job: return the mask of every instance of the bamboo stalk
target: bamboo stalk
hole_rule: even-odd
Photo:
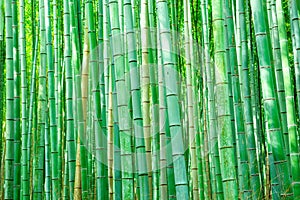
[[[260,73],[263,78],[261,80],[263,95],[265,113],[265,117],[267,122],[267,128],[268,142],[274,156],[274,164],[277,170],[276,174],[282,182],[280,182],[280,196],[286,196],[286,198],[291,198],[292,194],[292,190],[290,188],[290,181],[288,167],[286,161],[286,157],[284,148],[284,144],[283,135],[281,127],[279,109],[277,100],[275,94],[274,75],[272,69],[271,57],[272,53],[271,50],[270,41],[267,34],[266,17],[263,4],[254,0],[251,2],[252,14],[254,17],[254,29],[255,29],[259,62],[260,64]],[[261,16],[260,18],[257,16]]]

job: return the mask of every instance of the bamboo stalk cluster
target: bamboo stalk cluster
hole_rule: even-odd
[[[8,199],[163,199],[300,199],[299,121],[300,110],[300,0],[155,0],[33,0],[26,2],[22,0],[6,0],[0,3],[0,199]]]

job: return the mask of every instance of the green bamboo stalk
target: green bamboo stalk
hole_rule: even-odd
[[[260,66],[259,70],[262,78],[261,80],[264,108],[265,118],[267,122],[267,128],[268,142],[272,150],[274,157],[274,164],[277,170],[276,176],[278,176],[280,181],[280,195],[286,197],[287,199],[292,198],[292,190],[290,187],[290,181],[288,167],[286,161],[286,157],[284,147],[283,133],[282,133],[278,103],[276,98],[274,81],[275,83],[273,68],[271,61],[271,57],[272,55],[270,41],[267,34],[266,16],[264,11],[264,7],[262,3],[256,0],[252,0],[251,3],[252,14],[254,18],[254,28],[256,36],[256,41],[258,53],[258,57]]]
[[[84,112],[82,95],[81,80],[82,78],[80,62],[80,33],[80,25],[77,24],[77,20],[80,19],[80,16],[77,16],[77,8],[80,6],[73,0],[69,1],[70,16],[71,28],[72,26],[71,37],[73,50],[72,57],[72,66],[73,64],[75,86],[76,110],[77,133],[78,135],[77,139],[80,145],[78,148],[81,148],[76,152],[80,151],[80,155],[81,156],[77,155],[76,160],[78,159],[78,166],[80,161],[80,173],[81,179],[80,177],[81,186],[78,185],[78,188],[81,188],[81,194],[83,199],[86,199],[88,195],[87,180],[87,160],[85,143],[86,139],[86,133],[84,119]],[[79,170],[79,165],[77,169]]]
[[[150,136],[151,138],[150,111],[150,76],[149,67],[150,69],[149,60],[151,59],[149,53],[149,49],[151,42],[150,38],[149,23],[149,19],[148,0],[142,0],[141,3],[140,19],[141,37],[141,51],[142,55],[141,66],[141,88],[143,112],[142,111],[143,117],[143,128],[145,140],[146,152],[147,163],[149,182],[150,198],[152,198],[152,172],[152,168],[151,147],[151,143]]]
[[[160,188],[162,188],[162,186],[166,186],[167,187],[163,190],[166,190],[168,199],[176,199],[176,195],[175,182],[173,165],[172,156],[172,149],[170,131],[169,124],[169,120],[167,111],[166,92],[164,74],[163,69],[162,54],[161,41],[160,43],[159,31],[157,31],[157,47],[158,57],[157,55],[158,69],[159,98],[160,120],[160,137],[165,138],[165,142],[164,144],[162,140],[160,143],[160,149],[162,156],[160,160],[160,167],[164,167],[166,168],[166,174],[167,180],[165,181],[164,180],[160,181]],[[163,174],[161,170],[161,172],[161,177]],[[162,185],[164,184],[164,181],[167,185]],[[167,164],[164,166],[164,162]],[[164,156],[166,160],[164,161]]]
[[[80,60],[81,61],[83,60],[83,56],[84,40],[84,27],[85,27],[83,23],[84,21],[84,16],[85,16],[83,12],[84,12],[84,2],[83,2],[80,0],[75,0],[74,3],[75,8],[74,13],[75,11],[74,15],[77,17],[75,17],[75,21],[77,25],[78,29],[78,40],[79,44]]]
[[[211,148],[210,150],[212,154],[212,158],[213,176],[212,176],[213,186],[215,185],[216,188],[213,194],[213,197],[222,199],[224,194],[223,193],[223,187],[222,183],[220,163],[219,152],[219,148],[217,132],[217,123],[215,99],[214,88],[214,76],[209,54],[210,49],[209,42],[209,30],[207,6],[208,2],[203,0],[201,1],[202,21],[203,30],[204,56],[204,60],[205,64],[207,81],[208,89],[208,109],[209,133],[209,137],[211,141]],[[215,183],[213,180],[215,178]]]
[[[87,112],[86,133],[87,131],[87,142],[86,140],[88,155],[88,165],[87,169],[88,181],[88,190],[89,194],[88,198],[92,198],[91,199],[95,198],[95,189],[94,180],[95,172],[93,175],[93,171],[94,163],[93,156],[95,152],[94,150],[95,144],[95,138],[92,131],[94,127],[92,123],[93,122],[92,113],[92,89],[91,91],[92,81],[91,76],[88,76],[88,87]],[[91,69],[89,67],[89,71],[88,74],[90,74]]]
[[[203,101],[203,119],[201,124],[201,121],[197,127],[198,132],[199,132],[196,136],[196,145],[197,155],[198,167],[199,187],[200,199],[211,198],[211,182],[209,168],[210,168],[209,164],[208,151],[208,145],[207,116],[207,96],[208,92],[206,87],[204,87],[204,90],[202,95]],[[194,112],[196,113],[198,118],[200,118],[200,113],[199,113],[197,108],[194,108]],[[204,75],[203,80],[204,85],[206,85],[207,79],[203,73],[202,74]],[[202,134],[199,127],[203,127],[203,132]],[[205,67],[201,69],[205,70]]]
[[[6,149],[5,154],[5,162],[4,185],[5,183],[4,192],[4,199],[13,199],[13,186],[14,176],[13,172],[14,160],[14,104],[14,77],[13,70],[14,72],[13,61],[13,36],[12,5],[12,0],[5,0],[5,21],[6,29],[5,27],[6,45],[6,134],[5,136],[6,140],[5,145]]]
[[[114,161],[113,156],[114,156],[113,152],[114,148],[113,139],[113,115],[112,94],[112,88],[110,83],[111,81],[111,77],[108,81],[109,87],[109,97],[107,102],[108,110],[108,115],[107,113],[108,119],[108,169],[109,187],[109,199],[113,199],[114,192],[113,177],[113,169]]]
[[[231,67],[232,84],[233,96],[234,108],[235,122],[236,132],[238,140],[239,153],[240,165],[239,163],[241,175],[239,175],[239,183],[241,186],[240,191],[244,199],[249,199],[252,195],[252,191],[250,187],[249,161],[247,150],[247,141],[245,129],[241,94],[240,88],[239,73],[237,58],[234,28],[234,23],[232,13],[232,6],[230,2],[226,0],[225,2],[226,12],[225,10],[226,16],[226,24],[227,24],[226,28],[227,34],[226,42],[227,48],[229,52],[226,58],[228,63]]]
[[[190,172],[191,181],[192,195],[193,199],[199,199],[198,180],[198,175],[197,177],[198,171],[197,166],[196,153],[195,142],[196,134],[194,118],[194,99],[195,99],[193,91],[192,78],[192,65],[191,60],[192,54],[191,56],[192,37],[189,32],[190,28],[190,23],[191,23],[188,15],[189,11],[190,3],[188,0],[185,0],[183,6],[184,4],[184,20],[185,52],[185,63],[186,71],[187,97],[188,127],[189,147],[191,163],[191,167]]]
[[[3,119],[4,115],[3,114],[4,108],[3,110],[4,104],[4,76],[5,56],[5,52],[4,25],[5,20],[4,7],[4,1],[1,1],[0,4],[0,152],[2,152],[2,146],[4,138],[3,129]],[[1,170],[3,168],[2,161],[2,157],[3,157],[2,153],[0,153],[0,166]],[[1,182],[2,184],[2,179]]]
[[[95,185],[96,185],[95,160],[94,161],[93,157],[95,154],[95,136],[93,133],[94,125],[93,127],[92,107],[92,97],[93,99],[92,92],[92,78],[93,77],[89,76],[88,81],[88,98],[87,125],[86,130],[87,128],[87,134],[88,140],[87,138],[88,160],[88,170],[87,175],[88,173],[88,178],[89,198],[96,198],[96,189]],[[89,74],[91,70],[89,67]]]
[[[81,154],[80,148],[81,144],[80,143],[80,136],[77,136],[76,147],[77,145],[76,154],[76,162],[75,173],[74,190],[74,199],[77,200],[82,199],[82,190],[81,183],[81,157],[80,152]]]
[[[195,31],[201,28],[200,24],[198,24],[196,19],[200,18],[201,5],[200,1],[190,1],[188,8],[189,33],[191,42],[190,49],[192,70],[191,71],[191,80],[194,103],[193,108],[193,118],[195,127],[194,144],[191,145],[191,149],[195,148],[195,166],[196,170],[195,174],[197,175],[198,181],[197,187],[198,191],[199,199],[204,199],[204,190],[207,191],[207,184],[204,184],[205,175],[203,170],[205,166],[204,153],[204,134],[208,133],[205,129],[206,133],[204,133],[204,123],[206,115],[203,108],[200,113],[201,108],[204,107],[204,96],[206,88],[202,90],[204,83],[204,75],[202,74],[204,67],[202,69],[201,63],[203,63],[203,54],[200,53],[200,36],[201,31]],[[198,79],[203,80],[203,82],[198,83]],[[203,113],[203,117],[199,115]]]
[[[50,138],[49,129],[49,119],[47,118],[45,122],[45,133],[44,137],[45,143],[45,161],[44,159],[45,167],[44,165],[45,170],[45,174],[44,191],[44,195],[43,195],[46,200],[50,200],[51,198],[51,160]],[[48,110],[47,108],[46,114],[48,117]]]
[[[178,13],[176,8],[179,6],[178,3],[178,1],[176,0],[172,1],[170,0],[168,1],[170,16],[170,27],[172,32],[171,35],[172,35],[173,47],[175,52],[179,52],[179,47],[177,42],[178,40],[178,32],[179,28],[178,19],[182,19],[179,17],[178,18]],[[176,62],[179,62],[178,57],[176,57]],[[181,66],[178,66],[178,71],[180,67]],[[179,84],[178,86],[180,87]]]
[[[65,114],[64,112],[65,108],[65,99],[64,92],[66,87],[65,84],[64,79],[65,81],[64,74],[65,68],[63,64],[64,63],[63,54],[63,48],[59,48],[59,50],[57,54],[58,66],[58,70],[57,70],[59,82],[58,87],[58,100],[57,111],[58,115],[57,119],[58,141],[58,145],[60,148],[58,149],[59,161],[59,181],[60,185],[63,185],[63,179],[62,181],[63,176],[64,160],[64,149],[66,146],[66,139],[64,134],[66,129],[65,130],[66,124],[65,126],[66,121],[64,120]],[[62,24],[63,18],[63,10],[61,10],[62,4],[64,3],[60,2],[58,5],[58,15],[60,16],[58,24],[60,30],[63,30],[63,22]],[[63,31],[60,31],[58,35],[58,43],[62,43],[63,39]]]
[[[114,199],[122,199],[123,194],[122,175],[121,167],[122,163],[120,147],[120,141],[119,120],[117,106],[117,97],[116,88],[114,84],[115,78],[114,70],[114,66],[112,63],[111,72],[111,77],[112,77],[111,81],[113,96],[113,114],[114,128],[113,126],[114,134],[114,146],[115,144],[114,154]]]
[[[141,45],[141,94],[143,126],[143,132],[145,140],[146,156],[148,173],[149,189],[150,199],[152,199],[152,166],[151,145],[151,131],[150,108],[150,74],[149,70],[151,62],[154,59],[149,56],[154,56],[149,53],[151,42],[149,27],[149,19],[148,0],[143,0],[139,3],[141,4],[140,13]]]
[[[157,66],[157,39],[156,23],[155,21],[156,17],[154,12],[155,2],[153,1],[148,1],[149,31],[149,59],[150,66],[149,67],[150,82],[151,102],[151,126],[152,148],[152,158],[153,182],[152,180],[153,190],[152,199],[159,199],[159,168],[160,170],[159,163],[159,107],[158,87]]]
[[[238,151],[237,146],[238,140],[237,129],[235,125],[237,120],[235,117],[235,110],[233,85],[234,85],[232,78],[232,73],[230,63],[229,65],[227,60],[226,61],[226,67],[228,83],[229,90],[228,88],[229,102],[230,114],[231,120],[231,124],[232,130],[234,134],[232,135],[233,139],[233,146],[236,159],[237,158],[235,163],[236,173],[237,179],[241,170],[239,170],[240,156],[240,151]],[[226,9],[227,5],[225,5],[226,2],[224,0],[224,7],[225,10],[223,11],[224,17],[224,26],[227,27],[227,20]],[[227,43],[228,39],[225,38],[228,36],[224,35],[225,37],[224,44],[225,42],[226,51],[225,58],[227,59],[227,57],[229,54],[229,49],[226,47],[228,46]]]
[[[289,135],[287,121],[287,114],[285,98],[285,92],[283,76],[281,59],[280,50],[280,49],[277,20],[276,16],[276,12],[274,9],[274,3],[272,6],[272,1],[270,1],[270,14],[269,19],[270,17],[270,22],[269,26],[271,30],[271,36],[270,34],[273,53],[273,59],[275,71],[276,85],[280,111],[281,117],[282,128],[284,136],[285,147],[288,160],[289,163],[290,159],[289,140]]]
[[[204,60],[206,72],[208,92],[208,119],[209,123],[208,125],[209,137],[211,141],[211,146],[209,151],[211,152],[212,156],[212,185],[216,187],[216,189],[213,193],[213,198],[223,199],[223,187],[221,177],[220,165],[219,154],[219,146],[217,138],[217,125],[216,108],[215,101],[213,77],[210,60],[210,56],[209,51],[210,51],[209,40],[208,14],[207,7],[207,0],[201,0],[202,25],[203,29],[204,56]]]
[[[292,13],[292,9],[290,9],[289,13],[290,15],[290,28],[292,40],[293,58],[293,63],[295,71],[296,92],[297,110],[297,112],[299,117],[300,99],[300,81],[299,64],[298,54],[296,46],[297,46],[296,31],[297,33],[297,23],[294,22],[297,21],[297,16],[294,15],[297,13],[293,12]],[[289,8],[291,8],[291,3],[289,4]]]
[[[90,99],[89,99],[91,87],[90,82],[90,77],[89,75],[91,70],[90,65],[90,51],[89,34],[87,24],[85,24],[84,29],[84,34],[83,43],[84,41],[83,48],[83,57],[81,67],[81,90],[82,94],[81,98],[82,98],[83,119],[85,134],[84,138],[81,137],[81,141],[85,146],[86,150],[89,151],[90,142],[89,140],[90,136],[88,130],[89,132],[91,128],[91,124],[89,124],[90,114],[91,114],[89,108],[90,103]],[[90,157],[88,152],[86,159],[87,171],[86,170],[87,176],[87,186],[89,189],[89,176],[88,171],[89,161]],[[82,172],[83,168],[81,168]]]
[[[36,104],[37,100],[36,95],[36,67],[38,48],[39,43],[38,45],[39,36],[36,36],[33,52],[33,57],[31,71],[30,95],[29,99],[28,118],[28,125],[27,129],[28,133],[27,144],[26,149],[27,147],[27,160],[28,168],[27,172],[28,174],[27,176],[29,180],[29,184],[27,192],[29,197],[32,192],[32,182],[30,178],[32,175],[32,154],[34,150],[35,149],[31,147],[34,146],[30,144],[32,144],[33,134],[34,128],[36,131],[36,119],[34,119],[34,114],[36,117]],[[26,190],[22,190],[22,192],[26,192]],[[21,138],[25,140],[27,138]]]
[[[112,49],[114,65],[115,82],[116,86],[119,124],[120,138],[120,144],[121,158],[122,166],[121,164],[122,176],[122,198],[128,199],[132,199],[134,194],[133,190],[134,184],[133,178],[132,155],[132,151],[131,149],[132,145],[130,131],[130,116],[128,110],[127,103],[129,99],[128,94],[126,90],[125,76],[125,63],[123,47],[123,43],[121,37],[121,28],[119,18],[119,8],[118,1],[113,0],[109,0],[109,7],[111,19],[110,24],[111,28],[112,40]]]
[[[288,101],[287,97],[293,95],[291,88],[287,88],[289,92],[286,98],[287,104],[287,109],[289,112],[288,118],[289,138],[290,159],[291,171],[293,188],[294,194],[294,198],[300,198],[300,176],[299,155],[299,144],[297,138],[297,134],[299,137],[299,133],[297,133],[296,123],[293,98],[289,97],[290,101]],[[297,60],[299,63],[300,57],[300,49],[299,51],[300,43],[300,39],[299,35],[300,31],[299,19],[299,10],[297,13],[297,5],[296,1],[292,0],[291,3],[291,16],[293,25],[292,26],[294,31],[295,37],[295,41],[297,52]],[[283,79],[289,81],[290,81],[288,76],[287,78]],[[289,86],[289,82],[285,85]],[[287,68],[289,69],[288,65],[285,69]],[[298,16],[298,18],[295,17]],[[284,63],[287,64],[287,62]],[[281,30],[284,31],[286,30]],[[278,54],[280,53],[279,51]]]
[[[101,106],[100,92],[98,80],[99,74],[97,55],[97,46],[95,28],[94,20],[93,15],[93,8],[92,1],[86,1],[86,13],[88,14],[87,19],[88,23],[89,39],[91,56],[90,59],[90,63],[92,79],[93,103],[94,128],[95,132],[96,147],[97,181],[97,199],[104,199],[108,198],[107,192],[108,188],[107,170],[106,169],[107,159],[106,140],[106,135],[103,130],[101,126],[102,126],[101,115],[103,107],[101,109],[100,104]],[[105,112],[105,107],[104,110]]]
[[[60,163],[59,159],[58,148],[59,148],[58,144],[58,140],[57,125],[56,117],[55,92],[54,65],[53,52],[52,41],[52,37],[51,28],[52,30],[51,21],[50,0],[45,0],[45,12],[46,34],[47,56],[47,63],[48,69],[47,73],[48,79],[48,91],[49,113],[49,129],[51,149],[51,183],[52,187],[51,194],[52,198],[59,199],[61,195],[61,189],[59,170],[59,165],[53,163]]]
[[[114,157],[120,156],[117,151],[117,155],[113,153],[115,148],[114,138],[119,138],[118,134],[113,134],[119,132],[115,127],[114,121],[116,116],[112,114],[114,113],[113,106],[113,98],[112,77],[110,63],[110,53],[111,49],[110,48],[109,33],[110,29],[109,22],[109,14],[107,1],[102,1],[103,17],[103,56],[104,62],[103,64],[104,72],[106,100],[107,104],[108,112],[107,117],[108,115],[108,170],[110,199],[113,199],[116,192],[121,195],[121,183],[116,176],[120,175],[120,171],[116,170],[114,166],[118,166],[122,163],[115,163],[116,161]],[[115,178],[117,181],[115,185],[114,182]],[[114,171],[116,172],[114,175]],[[118,189],[117,191],[114,189]],[[100,11],[100,4],[99,9]],[[100,46],[100,40],[99,43]],[[121,168],[116,168],[119,169]]]
[[[141,1],[139,0],[132,0],[133,18],[134,22],[134,26],[135,30],[141,30],[140,23],[140,19],[141,5]],[[141,35],[139,31],[136,31],[136,37],[137,47],[138,65],[141,65]]]
[[[40,25],[38,20],[38,27],[34,26],[36,25],[36,16],[35,18],[36,10],[38,9],[33,9],[35,6],[36,0],[33,0],[31,3],[31,14],[30,19],[32,20],[31,27],[31,31],[32,39],[31,41],[32,45],[31,49],[33,53],[32,54],[32,58],[27,60],[29,65],[30,65],[32,70],[31,71],[30,89],[29,106],[28,125],[28,163],[30,163],[30,156],[31,156],[30,152],[31,152],[29,148],[30,148],[31,141],[29,138],[31,138],[33,123],[33,114],[34,106],[32,102],[31,104],[31,99],[33,103],[35,99],[34,100],[33,94],[35,94],[35,90],[32,90],[33,85],[32,84],[33,80],[37,79],[36,78],[36,66],[37,58],[38,52],[37,54],[38,45],[36,41],[38,37],[39,33],[40,32],[35,30],[39,30],[39,27]],[[33,71],[35,72],[34,77],[33,75]],[[34,62],[35,64],[35,70],[34,67]],[[36,86],[33,87],[36,88]],[[31,126],[31,129],[29,129],[30,128]]]
[[[108,141],[107,124],[108,118],[107,114],[108,108],[107,104],[108,100],[107,96],[108,90],[108,86],[109,86],[107,78],[107,70],[104,65],[104,45],[103,41],[104,37],[103,20],[104,7],[102,2],[100,2],[98,6],[98,42],[97,46],[98,50],[98,54],[99,58],[98,57],[99,77],[100,93],[101,99],[100,97],[101,113],[101,117],[100,119],[102,131],[103,132],[101,140],[103,143],[102,145],[104,149],[108,149]],[[102,164],[103,171],[101,176],[103,177],[102,180],[103,183],[107,189],[108,191],[108,165],[107,167],[108,161],[108,150],[105,151],[107,152],[103,152],[102,160],[103,166]]]
[[[99,76],[101,77],[100,82],[101,87],[101,92],[105,97],[106,98],[101,98],[101,106],[106,109],[102,109],[102,113],[106,113],[106,117],[108,120],[108,113],[109,107],[108,109],[109,93],[109,69],[108,65],[106,65],[104,57],[105,52],[104,49],[104,37],[107,24],[106,6],[105,1],[99,1],[98,6],[98,27],[99,31],[98,32],[98,43],[99,49],[98,47],[99,53],[98,51],[99,57]],[[108,129],[107,126],[106,129]]]
[[[35,99],[36,103],[34,105],[33,110],[34,108],[33,125],[33,131],[31,139],[31,143],[34,144],[33,141],[35,141],[37,137],[36,136],[37,134],[35,133],[39,130],[38,127],[38,96],[36,93]],[[34,185],[32,180],[34,179],[35,167],[35,162],[34,157],[36,150],[35,145],[32,145],[33,148],[31,148],[30,155],[30,165],[32,169],[30,169],[30,177],[32,177],[30,183],[30,194],[33,194],[34,197]],[[35,87],[35,90],[38,90],[37,84]]]
[[[299,72],[300,54],[299,48],[300,46],[300,41],[299,43],[300,38],[299,36],[300,30],[299,19],[300,13],[297,12],[297,6],[296,1],[292,0],[290,1],[289,2],[290,16],[290,20],[292,36],[293,47],[294,59],[294,63],[296,84],[297,94],[298,116],[300,116],[300,81]]]
[[[64,43],[65,41],[64,50],[64,57],[65,73],[66,91],[65,95],[66,101],[66,143],[67,152],[68,172],[68,176],[69,184],[68,182],[69,190],[69,198],[72,199],[74,198],[74,191],[75,171],[76,151],[75,134],[74,123],[75,123],[74,119],[73,104],[74,100],[73,99],[73,79],[72,74],[71,55],[71,48],[70,27],[69,29],[70,23],[70,14],[68,1],[64,1]]]
[[[275,11],[275,16],[273,13],[274,21],[274,22],[278,21],[278,39],[280,43],[280,48],[282,67],[284,79],[285,94],[287,110],[287,120],[289,131],[289,132],[293,132],[295,131],[296,121],[295,114],[296,116],[294,93],[292,84],[292,80],[289,63],[288,56],[288,44],[286,27],[285,26],[286,24],[282,7],[282,2],[281,0],[279,1],[273,2],[272,7],[274,13]]]
[[[178,86],[173,84],[177,82],[177,65],[175,64],[176,60],[173,50],[172,45],[172,41],[170,31],[170,26],[168,13],[167,0],[156,0],[157,12],[162,14],[158,15],[159,33],[162,50],[162,56],[165,79],[166,87],[166,99],[168,107],[167,109],[169,118],[169,122],[170,132],[172,141],[172,155],[174,167],[176,194],[177,199],[188,199],[188,185],[186,173],[187,171],[184,155],[184,148],[182,138],[183,140],[182,128],[180,116],[180,109],[178,101]]]
[[[21,93],[20,88],[20,75],[19,50],[19,39],[18,34],[19,36],[18,23],[18,10],[17,1],[13,0],[12,3],[12,9],[13,31],[13,50],[14,48],[13,54],[14,76],[14,124],[14,173],[14,199],[19,199],[20,197],[20,185],[21,181],[20,177],[21,173],[20,163],[21,155],[21,140],[20,119],[21,115],[20,104],[20,99]]]
[[[158,199],[159,197],[159,173],[160,175],[159,168],[159,115],[158,89],[157,74],[157,66],[156,62],[157,58],[155,58],[156,56],[156,49],[151,49],[150,48],[149,53],[154,55],[153,57],[153,61],[149,61],[151,62],[149,71],[150,75],[150,94],[151,99],[150,103],[151,113],[151,134],[152,140],[151,145],[152,145],[151,149],[152,153],[152,167],[153,173],[152,177],[153,177],[152,183],[153,193],[153,199]],[[152,42],[151,44],[152,46],[156,45]],[[155,29],[153,26],[151,29]]]
[[[191,15],[190,18],[192,28],[190,31],[190,35],[194,35],[193,38],[193,46],[191,46],[192,58],[192,66],[196,66],[192,68],[192,79],[193,93],[195,100],[195,105],[193,109],[193,115],[195,127],[196,134],[195,135],[195,142],[196,160],[198,181],[199,199],[204,199],[206,195],[211,194],[210,180],[206,174],[206,158],[208,154],[207,149],[207,129],[206,125],[207,115],[206,105],[207,97],[207,88],[203,85],[206,85],[206,78],[204,74],[205,66],[201,66],[204,60],[203,54],[201,48],[201,39],[200,37],[201,31],[193,34],[193,30],[199,30],[201,27],[201,22],[198,23],[197,19],[201,17],[201,2],[197,0],[191,3],[190,11],[194,9],[195,16]],[[202,82],[197,82],[199,78]]]
[[[142,39],[141,30],[141,7],[142,9],[141,1],[137,0],[131,0],[133,17],[133,23],[135,32],[136,44],[137,62],[138,67],[139,65],[140,73],[140,77],[142,74],[141,68],[142,64],[142,44],[141,37]],[[136,172],[135,177],[135,183],[137,188],[136,197],[137,198],[139,198],[139,193],[140,195],[139,189],[140,191],[140,186],[138,178],[138,174]],[[136,163],[137,157],[136,155],[134,158],[135,160],[132,162]],[[137,171],[137,169],[135,166],[134,171]],[[136,149],[134,149],[134,153],[136,154]],[[146,139],[145,140],[147,143]]]
[[[249,59],[248,57],[249,65],[249,74],[250,72],[249,81],[250,85],[251,103],[253,116],[254,135],[257,135],[256,141],[256,145],[258,149],[259,165],[259,172],[263,175],[265,170],[264,165],[266,166],[267,149],[265,141],[265,134],[263,124],[264,118],[262,114],[261,89],[261,85],[259,82],[259,74],[260,74],[257,63],[258,58],[257,57],[257,50],[256,46],[254,42],[252,42],[255,38],[255,34],[253,21],[251,21],[252,18],[251,13],[250,2],[246,2],[245,9],[246,18],[247,42],[248,51]],[[268,179],[263,176],[260,177],[261,185],[264,185]],[[262,187],[262,193],[263,195],[266,188]]]
[[[64,172],[62,177],[63,181],[63,197],[65,200],[69,200],[70,198],[69,193],[70,195],[69,189],[70,191],[69,184],[69,179],[68,181],[69,173],[68,164],[67,159],[68,161],[68,154],[66,149],[64,155],[64,161],[65,159],[63,171]]]
[[[89,130],[89,126],[87,116],[89,114],[88,111],[89,82],[90,60],[90,54],[88,34],[88,30],[87,25],[85,25],[84,30],[84,35],[83,42],[84,40],[83,49],[83,56],[80,73],[81,77],[81,84],[80,82],[81,88],[81,93],[82,107],[84,130],[84,135],[79,136],[80,140],[80,167],[81,175],[83,172],[86,179],[87,180],[81,179],[81,183],[82,185],[84,181],[85,182],[88,191],[88,187],[89,182],[88,178],[88,161],[89,155],[85,153],[84,154],[85,158],[82,158],[81,150],[82,151],[86,152],[88,151],[89,141],[89,136],[87,131]],[[83,164],[82,160],[84,159],[86,160]],[[85,197],[88,198],[88,196]],[[85,194],[88,195],[90,194]]]
[[[168,185],[167,172],[167,165],[168,167],[167,158],[167,142],[166,133],[168,124],[167,123],[167,111],[165,97],[164,83],[162,63],[161,56],[161,51],[160,42],[157,42],[158,62],[158,79],[159,89],[158,87],[159,95],[159,127],[160,133],[159,131],[160,137],[160,185],[159,192],[161,199],[168,199],[168,193],[172,192],[170,189],[168,192],[168,187],[171,187]]]
[[[169,118],[168,115],[165,121],[166,121],[165,127],[166,125],[166,138],[167,164],[167,171],[168,183],[167,181],[168,187],[168,195],[169,199],[176,199],[176,193],[175,178],[174,165],[172,155],[172,147],[170,130],[169,123]],[[166,101],[166,94],[164,94],[165,96],[165,103]],[[167,113],[167,104],[165,107]],[[165,81],[164,84],[165,86]]]
[[[270,175],[270,184],[272,192],[272,196],[270,195],[272,199],[276,199],[274,200],[280,199],[280,190],[279,179],[276,175],[275,171],[276,169],[274,163],[274,157],[272,152],[271,147],[272,146],[268,145],[268,156]]]
[[[139,198],[144,199],[151,199],[151,185],[149,174],[150,168],[149,163],[152,159],[148,160],[147,153],[145,146],[145,141],[147,136],[145,132],[145,127],[144,118],[141,106],[142,105],[141,98],[141,89],[139,71],[137,64],[136,45],[135,47],[136,41],[133,23],[131,3],[130,0],[124,0],[124,8],[125,28],[125,32],[127,43],[127,50],[128,62],[130,69],[130,79],[132,102],[134,131],[135,141],[135,146],[137,161],[136,159],[137,171],[139,177],[140,191]],[[145,8],[146,8],[147,4],[144,4]],[[149,127],[147,126],[147,132]],[[143,16],[140,17],[143,18]]]
[[[230,99],[230,85],[229,74],[226,68],[226,58],[225,33],[224,26],[225,24],[223,10],[226,6],[222,1],[218,0],[213,0],[212,3],[213,35],[214,34],[214,49],[216,88],[215,92],[216,92],[217,117],[219,138],[220,159],[220,163],[225,163],[228,165],[221,164],[221,175],[223,184],[224,192],[224,197],[231,199],[237,199],[238,195],[237,174],[235,169],[236,163],[236,157],[234,144],[235,138],[235,132],[232,127]],[[229,98],[223,98],[228,96]]]
[[[47,100],[46,73],[47,69],[46,65],[47,61],[46,54],[46,33],[44,0],[39,0],[39,10],[40,16],[39,14],[40,32],[40,63],[41,63],[39,71],[39,77],[38,100],[38,113],[37,126],[38,130],[35,132],[34,139],[35,150],[33,160],[34,164],[33,181],[33,197],[38,199],[42,198],[43,194],[44,184],[44,173],[45,167],[44,169],[45,149],[45,124],[48,116],[46,115],[47,105]]]
[[[114,182],[113,195],[114,199],[122,199],[122,185],[121,162],[121,158],[119,128],[119,120],[117,106],[117,97],[115,84],[113,84],[115,81],[114,66],[113,59],[109,60],[112,53],[111,45],[112,43],[110,23],[110,16],[108,0],[104,0],[103,3],[103,10],[104,20],[104,26],[103,30],[104,32],[104,67],[107,68],[108,74],[111,78],[109,80],[109,84],[111,88],[112,96],[112,104],[113,110],[112,108],[113,122],[113,138],[112,138],[114,146],[113,151],[113,176]]]
[[[83,53],[80,48],[82,44],[81,45],[81,40],[82,39],[78,38],[83,36],[79,35],[78,26],[79,26],[77,22],[78,18],[77,11],[78,13],[77,6],[78,8],[77,2],[69,2],[70,20],[72,28],[71,31],[71,37],[72,47],[71,55],[76,55],[71,57],[71,63],[77,67],[71,67],[72,71],[72,79],[74,87],[73,88],[73,99],[74,99],[73,103],[74,121],[75,121],[74,126],[74,133],[75,135],[74,140],[76,140],[76,148],[75,152],[76,152],[75,160],[76,164],[75,168],[74,187],[74,199],[80,199],[82,196],[82,184],[81,179],[82,175],[81,164],[81,155],[80,157],[82,146],[81,139],[83,135],[84,128],[82,99],[81,90],[81,73],[79,67],[79,63],[82,59]]]
[[[125,81],[125,89],[128,95],[127,108],[130,118],[130,130],[129,132],[132,137],[131,138],[131,148],[133,156],[132,157],[132,166],[133,166],[132,170],[134,173],[134,183],[134,187],[136,187],[135,198],[140,198],[140,193],[141,195],[140,189],[141,185],[139,183],[137,169],[137,162],[138,158],[137,155],[136,142],[134,135],[134,131],[133,112],[133,108],[131,92],[130,73],[130,67],[128,59],[127,48],[128,41],[126,37],[125,28],[124,6],[124,0],[119,0],[121,8],[120,12],[121,32],[121,41],[124,46],[123,45],[125,71],[124,75]]]
[[[257,160],[255,139],[254,135],[253,114],[251,106],[251,95],[249,77],[249,64],[248,60],[249,58],[249,54],[247,44],[247,32],[245,20],[245,9],[244,5],[245,1],[239,1],[237,6],[238,16],[240,28],[240,32],[238,33],[240,36],[240,44],[241,48],[240,48],[238,53],[241,65],[242,71],[240,74],[242,84],[242,88],[244,106],[245,126],[247,142],[247,149],[249,158],[250,176],[250,183],[252,191],[253,198],[261,198],[262,192],[259,177],[258,161]]]
[[[61,15],[61,11],[62,3],[58,0],[53,0],[53,14],[54,20],[53,27],[54,31],[53,35],[54,35],[53,39],[54,59],[54,70],[55,94],[56,116],[57,129],[58,153],[58,182],[60,189],[63,184],[62,179],[62,169],[64,166],[63,162],[64,152],[63,148],[65,140],[63,136],[64,127],[63,120],[63,79],[62,75],[63,67],[62,63],[63,61],[62,56],[62,52],[63,48],[59,48],[60,43],[62,43],[62,31],[60,31],[61,27],[61,20],[62,22]]]
[[[4,39],[4,27],[5,17],[4,8],[4,4],[3,0],[0,4],[0,21],[2,22],[0,26],[0,40],[3,41]]]
[[[25,200],[29,200],[30,196],[29,195],[29,173],[28,152],[28,136],[27,123],[28,119],[27,108],[27,74],[26,51],[26,43],[25,20],[25,5],[23,0],[20,0],[20,49],[21,73],[22,103],[22,141],[21,174],[21,190],[22,192],[20,194],[21,198]]]
[[[32,41],[31,39],[32,43],[32,50],[33,50],[35,46],[36,34],[39,32],[37,31],[36,30],[37,27],[36,27],[38,19],[36,16],[36,11],[37,13],[38,9],[34,9],[36,5],[36,0],[33,0],[31,3],[30,7],[31,9],[31,14],[30,18],[32,22],[31,25]],[[33,54],[32,56],[32,61],[33,59]],[[38,25],[39,27],[39,23],[38,21]]]

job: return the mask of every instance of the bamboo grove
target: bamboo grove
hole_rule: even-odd
[[[154,199],[300,199],[300,134],[300,0],[292,0],[26,0],[0,0],[0,199],[45,200],[68,199]]]

